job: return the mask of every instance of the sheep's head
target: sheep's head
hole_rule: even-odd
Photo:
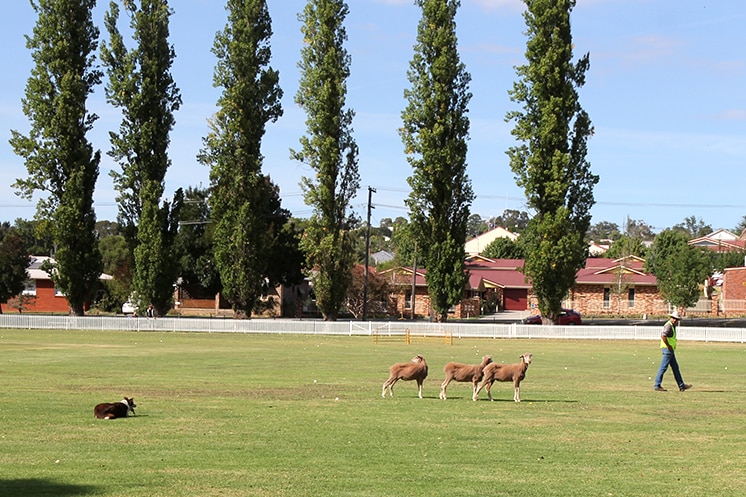
[[[412,360],[411,362],[414,363],[419,363],[424,362],[424,357],[420,355],[416,355]]]
[[[490,355],[484,355],[482,359],[482,365],[485,366],[493,362],[492,360],[492,356]]]
[[[522,361],[523,362],[527,364],[531,364],[532,356],[532,354],[530,353],[526,353],[520,356],[520,357]]]

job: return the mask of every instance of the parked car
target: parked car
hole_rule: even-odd
[[[559,325],[581,325],[582,323],[581,315],[577,312],[571,309],[562,309],[560,315],[558,316],[557,323]],[[523,321],[524,324],[542,324],[542,319],[541,315],[535,315],[525,318]]]
[[[122,306],[122,313],[126,315],[132,314],[136,314],[137,310],[138,310],[137,306],[133,303],[129,301],[126,301]]]

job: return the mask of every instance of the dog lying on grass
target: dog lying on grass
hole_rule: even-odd
[[[135,416],[135,409],[136,405],[133,398],[129,398],[125,397],[122,401],[114,403],[101,403],[95,406],[94,413],[95,418],[100,419],[112,419],[126,417],[130,415],[130,413]]]

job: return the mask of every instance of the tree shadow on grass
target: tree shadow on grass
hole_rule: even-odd
[[[14,479],[8,480],[0,478],[0,495],[5,496],[21,496],[46,497],[44,496],[68,497],[83,496],[97,493],[97,489],[92,486],[67,484],[43,479]]]

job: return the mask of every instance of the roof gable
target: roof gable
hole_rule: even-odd
[[[28,278],[30,280],[51,280],[50,276],[46,271],[42,269],[42,265],[48,261],[51,265],[55,262],[52,257],[44,256],[30,256],[31,262],[27,270]],[[113,280],[113,276],[103,273],[99,275],[99,280]]]
[[[499,238],[508,238],[514,242],[519,236],[501,227],[497,227],[469,240],[465,244],[465,253],[468,255],[477,255],[483,251],[494,241]]]

